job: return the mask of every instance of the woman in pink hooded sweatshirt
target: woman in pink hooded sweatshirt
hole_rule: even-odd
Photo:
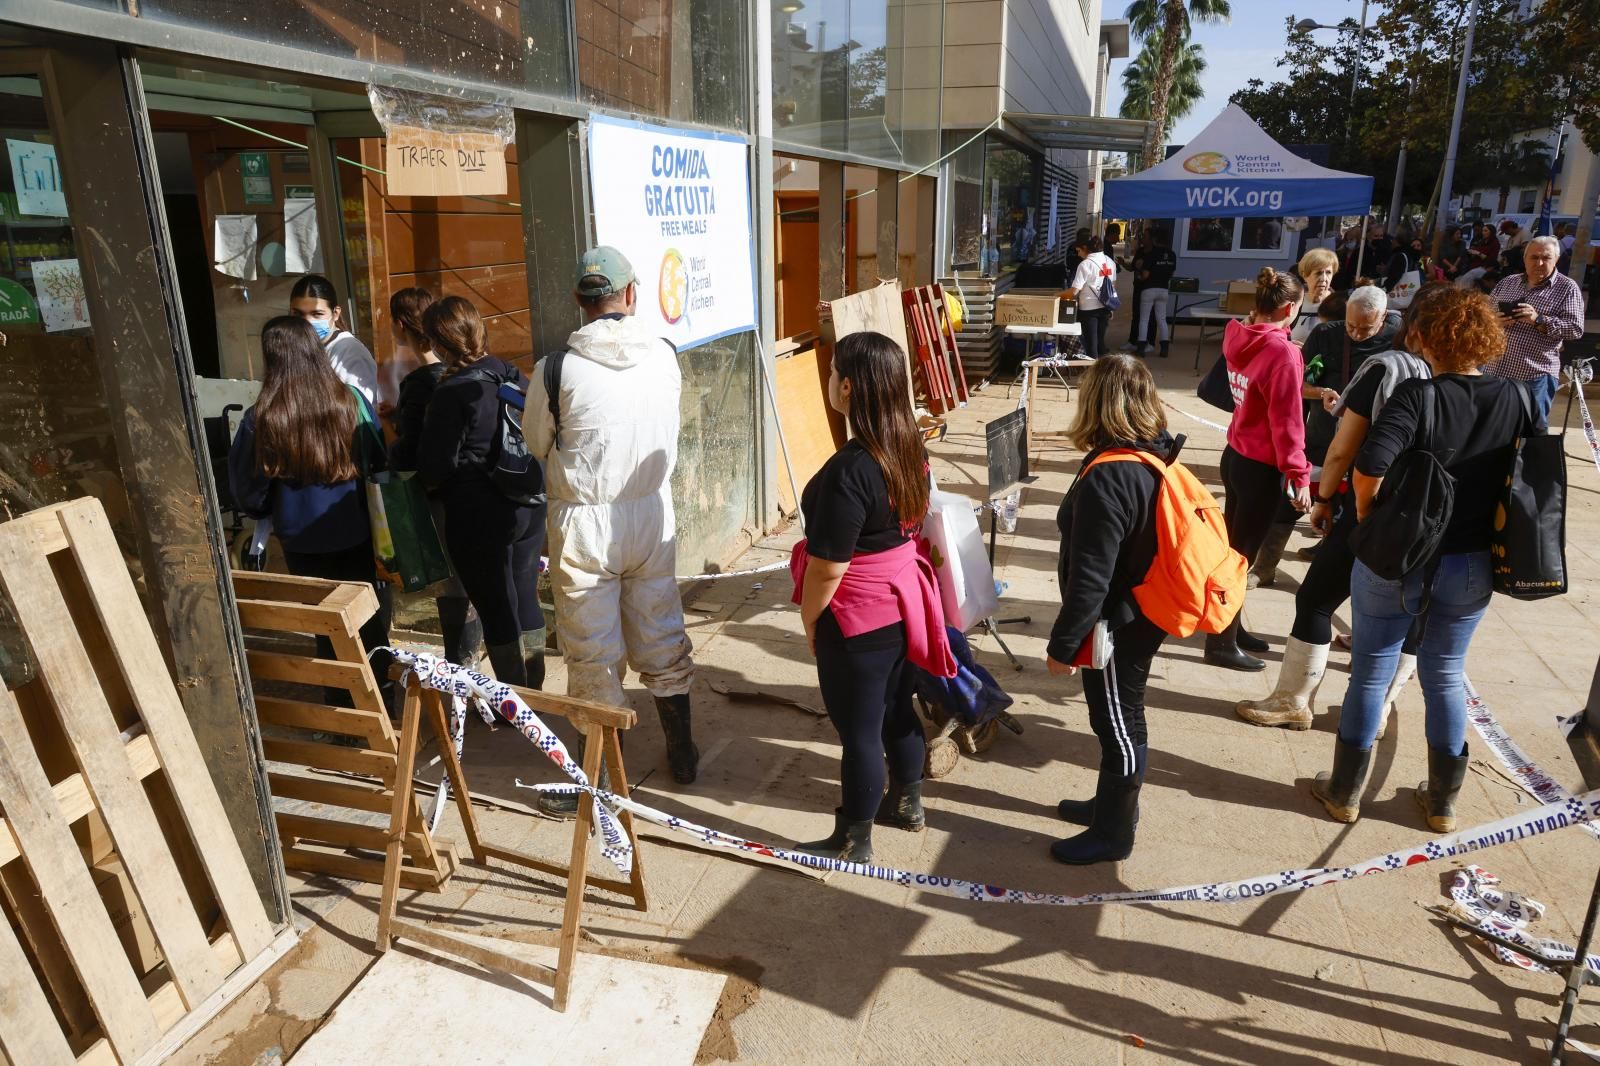
[[[1258,273],[1254,311],[1245,322],[1228,322],[1222,345],[1235,406],[1220,466],[1225,489],[1225,518],[1232,547],[1253,564],[1280,501],[1286,495],[1297,511],[1305,512],[1310,506],[1309,484],[1311,468],[1305,454],[1302,391],[1304,368],[1300,350],[1292,343],[1289,332],[1303,298],[1303,285],[1293,273],[1264,268]],[[1242,610],[1225,632],[1207,637],[1205,658],[1208,663],[1236,670],[1261,671],[1266,663],[1247,653],[1267,650],[1267,643],[1242,629]]]

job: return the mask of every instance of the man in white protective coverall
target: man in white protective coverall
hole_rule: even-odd
[[[566,351],[542,359],[531,376],[524,414],[524,433],[529,450],[544,462],[548,500],[548,550],[559,646],[568,668],[568,696],[623,707],[623,662],[635,669],[655,700],[665,736],[672,777],[683,785],[696,780],[698,752],[692,740],[690,690],[694,669],[676,577],[675,524],[670,482],[677,456],[681,378],[675,347],[646,330],[634,316],[638,292],[633,268],[620,251],[602,245],[580,258],[575,294],[587,323],[568,338]],[[563,814],[576,809],[576,796],[544,796],[546,813]]]

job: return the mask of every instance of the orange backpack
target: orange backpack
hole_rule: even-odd
[[[1244,603],[1248,565],[1244,557],[1231,548],[1220,507],[1211,494],[1182,463],[1167,464],[1143,451],[1120,449],[1105,452],[1084,469],[1108,462],[1139,462],[1156,470],[1162,479],[1155,506],[1156,554],[1143,583],[1132,591],[1145,617],[1165,632],[1178,637],[1188,637],[1197,630],[1214,634],[1224,631]]]

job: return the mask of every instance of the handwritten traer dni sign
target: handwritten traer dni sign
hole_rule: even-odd
[[[388,190],[391,195],[421,196],[506,195],[507,179],[504,143],[494,134],[468,133],[441,133],[419,128],[395,125],[390,127],[386,150]]]

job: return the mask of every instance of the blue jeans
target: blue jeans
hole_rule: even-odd
[[[1559,382],[1558,377],[1553,375],[1540,375],[1526,382],[1534,402],[1534,409],[1541,423],[1548,424],[1548,417]]]
[[[1426,706],[1425,730],[1429,747],[1453,757],[1463,754],[1466,741],[1466,704],[1462,673],[1470,640],[1490,601],[1492,589],[1488,551],[1442,556],[1427,607],[1427,623],[1418,652],[1418,675]],[[1365,751],[1373,746],[1389,685],[1395,674],[1402,645],[1420,607],[1424,571],[1418,570],[1399,582],[1382,579],[1357,560],[1351,577],[1352,641],[1351,674],[1339,721],[1339,737],[1344,743]]]

